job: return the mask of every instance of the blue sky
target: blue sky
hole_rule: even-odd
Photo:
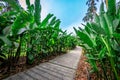
[[[69,32],[73,31],[72,27],[74,26],[76,27],[81,25],[82,19],[84,17],[87,10],[86,1],[88,0],[41,0],[42,10],[42,19],[46,17],[45,16],[49,13],[53,13],[57,18],[61,20],[61,27],[63,30],[68,29]],[[25,2],[25,0],[20,0],[21,5],[24,7],[26,7]],[[34,1],[34,0],[30,0],[32,4]]]
[[[73,31],[73,26],[76,27],[80,26],[81,28],[82,19],[85,15],[86,11],[87,13],[87,8],[86,1],[88,0],[41,0],[42,10],[42,19],[44,19],[48,13],[53,13],[57,18],[61,20],[61,25],[60,27],[64,30],[66,30],[67,28],[68,32],[73,32],[74,30]],[[26,8],[25,1],[26,0],[19,0],[21,5],[25,8]],[[30,0],[32,4],[34,1],[34,0]]]
[[[51,12],[49,13],[53,13],[56,17],[57,15],[57,19],[58,18],[62,21],[61,24],[61,28],[66,28],[73,24],[74,23],[78,22],[82,22],[82,18],[85,16],[86,10],[87,12],[86,0],[68,0],[70,1],[66,0],[49,0],[49,5],[50,3],[51,7],[49,11]],[[44,5],[43,7],[45,7]]]
[[[44,1],[40,0],[42,1],[42,6],[43,10],[45,8],[47,8],[48,12],[52,13],[56,16],[61,20],[61,27],[63,30],[67,30],[69,32],[73,32],[74,30],[73,31],[73,26],[76,27],[81,26],[82,20],[83,16],[84,17],[87,10],[86,1],[88,0],[46,0]],[[47,5],[43,5],[44,4],[49,4]],[[47,7],[48,5],[48,9]]]

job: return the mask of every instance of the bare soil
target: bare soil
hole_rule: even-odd
[[[81,55],[81,57],[79,61],[77,70],[76,71],[76,75],[75,80],[89,80],[89,72],[88,72],[90,68],[90,67],[89,63],[86,62],[87,58],[83,55]]]
[[[79,60],[78,67],[76,71],[76,77],[75,77],[75,80],[105,80],[105,79],[103,79],[102,75],[103,75],[103,71],[101,70],[100,65],[98,63],[97,66],[98,66],[100,75],[101,74],[101,76],[98,77],[96,74],[96,73],[93,72],[92,73],[90,71],[91,70],[91,67],[89,63],[85,61],[88,59],[84,55],[81,56],[80,60]],[[109,75],[112,74],[109,69],[107,70],[107,75]],[[111,80],[116,80],[114,78],[113,79],[111,78]],[[111,76],[111,77],[113,77]]]

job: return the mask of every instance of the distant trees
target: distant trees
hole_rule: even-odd
[[[5,12],[6,12],[7,8],[6,10],[7,6],[7,3],[3,2],[5,1],[0,0],[0,14],[4,13]]]
[[[3,0],[0,0],[0,14],[1,14],[10,10],[11,8],[8,3]],[[14,0],[18,3],[19,5],[19,1],[18,0]]]
[[[87,9],[87,12],[83,19],[84,22],[92,22],[94,17],[93,16],[94,16],[94,14],[96,14],[97,8],[96,6],[98,1],[99,2],[100,0],[89,0],[86,2],[86,5],[88,5],[88,9]],[[117,11],[115,10],[115,6],[118,9],[120,8],[120,1],[117,2],[116,6],[112,5],[116,3],[116,0],[101,0],[103,2],[106,4],[106,7],[107,8],[109,13],[110,13],[109,15],[111,15],[114,14]],[[110,8],[112,11],[109,10]],[[112,8],[112,9],[111,8]],[[111,12],[111,13],[110,13]]]
[[[85,22],[93,21],[93,16],[96,12],[97,9],[96,4],[99,0],[89,0],[86,2],[86,6],[87,4],[88,6],[87,12],[84,18],[83,19],[84,23]]]

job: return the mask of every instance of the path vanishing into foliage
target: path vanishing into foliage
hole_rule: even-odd
[[[79,61],[82,51],[83,50],[79,47],[74,48],[76,49],[70,51],[66,54],[59,56],[54,59],[36,66],[28,70],[17,74],[9,77],[3,80],[74,80],[75,74],[77,67],[77,65]]]

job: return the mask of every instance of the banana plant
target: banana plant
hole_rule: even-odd
[[[11,22],[8,24],[3,24],[7,19],[3,17],[3,21],[4,22],[0,22],[1,25],[2,23],[2,26],[0,29],[0,33],[1,35],[4,28],[5,28],[4,32],[8,31],[6,30],[10,30],[10,32],[5,37],[0,35],[0,42],[1,45],[0,48],[3,47],[3,48],[7,47],[7,48],[4,52],[4,53],[8,53],[9,63],[10,63],[9,66],[13,66],[11,65],[15,63],[17,64],[17,60],[18,61],[21,54],[22,53],[26,54],[26,62],[27,64],[31,64],[34,62],[35,58],[43,56],[44,57],[52,55],[56,55],[58,52],[62,52],[67,50],[68,49],[72,49],[70,48],[74,45],[75,46],[74,42],[71,41],[75,39],[70,35],[66,34],[65,32],[60,29],[60,22],[62,22],[58,19],[52,14],[48,14],[45,19],[44,18],[42,22],[41,19],[41,9],[40,0],[35,0],[34,4],[32,4],[31,5],[30,0],[26,0],[27,10],[25,10],[13,0],[4,0],[10,5],[12,9],[9,11],[3,14],[2,15],[2,16],[12,16],[13,19],[10,19]],[[5,59],[4,54],[3,56],[0,52],[1,57]],[[11,46],[12,44],[12,47],[8,48],[9,44]],[[2,53],[3,49],[0,49],[1,50]],[[3,42],[4,40],[4,44],[2,44]],[[5,45],[7,44],[8,46]],[[24,51],[21,50],[23,49]],[[5,22],[7,23],[9,22]],[[72,44],[69,44],[70,43]],[[10,67],[9,68],[10,70]]]
[[[111,80],[113,79],[118,80],[120,79],[120,76],[118,75],[120,68],[118,67],[119,63],[118,57],[119,59],[120,55],[115,53],[119,53],[119,46],[120,48],[119,42],[118,35],[119,37],[119,32],[117,31],[119,26],[119,22],[118,13],[116,15],[115,0],[108,0],[108,5],[107,12],[104,11],[104,5],[103,1],[100,7],[100,14],[98,15],[96,14],[93,22],[90,22],[85,25],[85,29],[78,28],[80,29],[78,30],[74,28],[74,29],[76,33],[79,37],[81,41],[82,45],[87,51],[86,50],[88,61],[91,65],[93,70],[95,71],[97,75],[100,79]],[[104,75],[98,74],[99,72],[99,68],[101,68],[103,72]],[[108,66],[111,69],[109,74],[107,74],[107,71],[109,71]],[[112,3],[112,7],[110,6]],[[103,76],[102,78],[99,76]],[[102,66],[99,66],[100,65]]]
[[[0,24],[1,28],[0,26],[0,67],[4,67],[8,62],[9,64],[10,59],[8,59],[7,54],[8,56],[7,52],[3,52],[6,50],[9,50],[6,48],[4,47],[6,46],[10,49],[13,45],[12,41],[9,39],[10,27],[10,26],[13,22],[14,21],[14,17],[12,17],[12,13],[10,12],[6,12],[8,13],[5,13],[1,15],[0,16],[1,21]],[[5,50],[3,49],[5,48]]]
[[[11,1],[7,0],[4,0],[7,2],[11,5],[14,11],[16,11],[17,15],[16,13],[16,18],[14,22],[11,26],[11,36],[12,38],[16,36],[19,36],[19,44],[18,42],[19,46],[17,47],[16,56],[15,54],[15,59],[18,59],[14,61],[18,61],[21,51],[21,47],[22,41],[21,42],[23,34],[27,31],[30,31],[31,27],[33,27],[33,23],[35,22],[34,19],[34,13],[33,12],[34,8],[33,10],[34,6],[32,4],[29,8],[28,7],[29,11],[26,11],[21,8],[18,4],[15,4],[17,3],[13,0],[12,4]],[[27,3],[29,0],[26,0]]]

